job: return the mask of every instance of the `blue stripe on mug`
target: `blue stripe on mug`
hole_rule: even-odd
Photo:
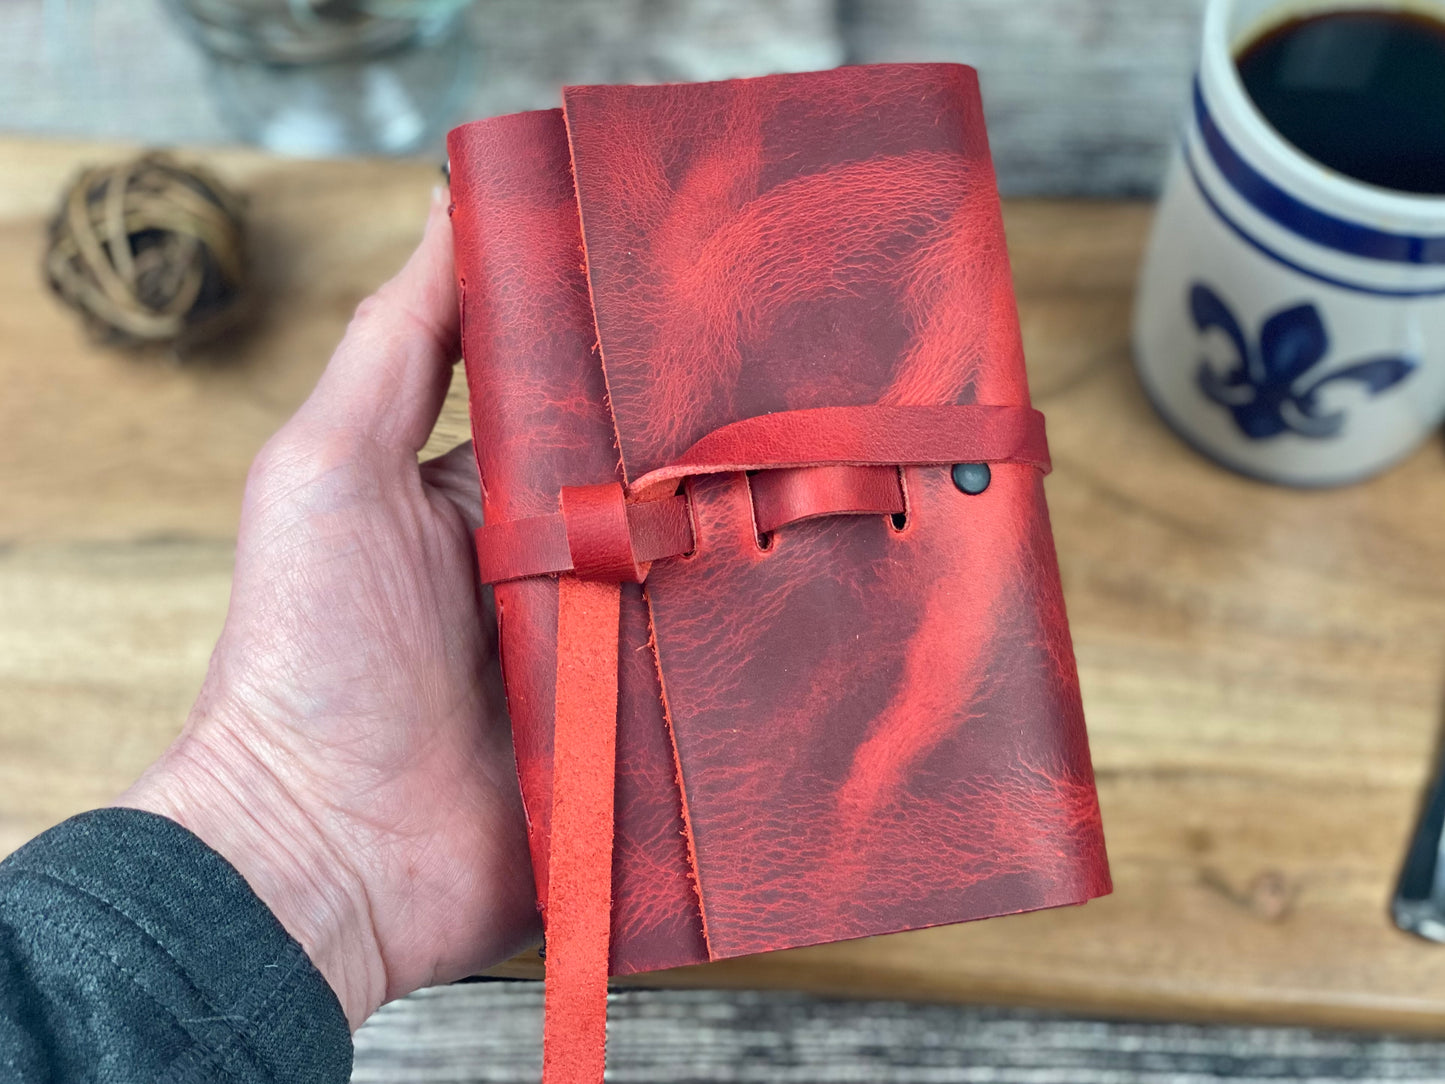
[[[1198,191],[1208,207],[1219,220],[1242,240],[1265,256],[1299,274],[1334,287],[1377,296],[1404,298],[1433,297],[1445,295],[1445,286],[1425,289],[1392,289],[1371,286],[1332,277],[1307,268],[1291,260],[1252,235],[1230,217],[1213,198],[1200,177],[1187,145],[1182,148],[1183,161]]]
[[[1354,256],[1394,262],[1422,265],[1445,264],[1445,236],[1412,236],[1379,230],[1328,214],[1299,200],[1270,181],[1242,158],[1227,141],[1208,111],[1197,77],[1193,89],[1195,116],[1204,142],[1216,167],[1237,193],[1260,212],[1281,226],[1314,243]]]

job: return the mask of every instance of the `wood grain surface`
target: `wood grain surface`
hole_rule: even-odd
[[[1006,211],[1036,403],[1048,414],[1055,469],[1047,482],[1096,760],[1117,893],[1084,907],[784,953],[649,977],[657,985],[777,986],[857,995],[1020,1003],[1094,1012],[1445,1030],[1445,951],[1396,932],[1387,919],[1388,897],[1434,750],[1445,683],[1445,459],[1436,440],[1376,482],[1331,493],[1288,492],[1233,477],[1193,455],[1159,424],[1140,395],[1128,361],[1127,328],[1133,276],[1150,213],[1144,204],[1015,201]],[[398,267],[417,238],[435,172],[414,164],[282,162],[243,152],[207,153],[206,162],[251,195],[258,269],[271,303],[253,333],[222,356],[191,366],[97,350],[39,281],[44,225],[62,183],[81,163],[112,158],[117,148],[0,140],[0,854],[52,823],[115,796],[178,730],[224,616],[237,510],[249,457],[308,391],[357,301]],[[455,385],[432,449],[464,439],[463,402]]]

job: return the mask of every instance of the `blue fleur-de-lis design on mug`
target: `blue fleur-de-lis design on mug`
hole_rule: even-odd
[[[1247,340],[1231,310],[1210,287],[1196,282],[1190,290],[1189,305],[1194,322],[1201,335],[1216,328],[1234,344],[1234,365],[1221,375],[1202,360],[1195,379],[1204,395],[1230,411],[1239,430],[1249,439],[1266,439],[1288,431],[1305,437],[1324,438],[1339,434],[1344,422],[1344,411],[1322,412],[1319,390],[1332,382],[1354,382],[1374,396],[1398,383],[1415,370],[1415,362],[1405,357],[1389,356],[1366,360],[1331,371],[1307,383],[1303,378],[1323,360],[1329,348],[1329,339],[1317,308],[1308,303],[1273,313],[1262,324],[1257,345]]]

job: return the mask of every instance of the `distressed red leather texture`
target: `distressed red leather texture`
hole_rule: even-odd
[[[996,459],[986,491],[969,496],[953,485],[948,465],[844,466],[683,476],[693,551],[654,561],[643,584],[622,584],[611,971],[616,974],[1080,902],[1109,891],[1108,871],[1071,646],[1037,456]],[[695,85],[567,88],[564,108],[466,124],[449,136],[453,213],[474,435],[489,525],[552,516],[538,560],[569,560],[561,489],[643,479],[658,498],[678,487],[666,468],[715,429],[767,414],[818,408],[1029,405],[1016,311],[975,74],[958,65],[884,65]],[[547,885],[558,580],[532,575],[495,584],[503,664],[539,892]],[[573,498],[574,511],[618,531],[617,509]],[[872,440],[863,426],[839,435],[839,444]]]
[[[560,488],[621,478],[589,296],[565,126],[560,111],[538,111],[469,124],[449,136],[453,228],[472,419],[487,521],[501,523],[560,512]],[[612,972],[622,974],[707,960],[696,893],[691,879],[673,749],[666,729],[646,610],[638,585],[624,585],[622,598],[613,873]],[[545,915],[552,769],[558,598],[557,579],[541,577],[496,584],[495,593],[500,649],[539,900]]]

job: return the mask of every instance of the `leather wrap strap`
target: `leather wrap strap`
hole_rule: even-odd
[[[732,423],[705,436],[670,464],[640,477],[627,491],[617,482],[563,489],[558,513],[485,525],[476,532],[479,567],[484,583],[571,572],[585,578],[614,582],[642,582],[652,561],[691,552],[694,544],[687,498],[673,491],[685,477],[730,472],[760,472],[751,480],[757,528],[763,535],[799,520],[834,514],[889,514],[905,511],[898,466],[974,462],[1029,464],[1046,473],[1050,467],[1042,414],[1028,407],[973,405],[917,406],[872,405],[779,412]]]
[[[629,490],[640,499],[681,478],[695,475],[829,465],[870,465],[893,466],[978,462],[1030,464],[1047,473],[1050,468],[1042,414],[1026,406],[965,405],[824,407],[761,415],[720,427],[698,441],[672,463],[635,479]]]
[[[821,516],[847,514],[897,514],[907,510],[900,472],[897,467],[832,465],[760,471],[749,480],[756,528],[760,535],[766,535],[790,524]]]
[[[598,1084],[603,1078],[605,1060],[606,1006],[611,906],[611,857],[613,843],[620,588],[616,583],[591,582],[566,575],[559,583],[558,638],[552,808],[553,841],[549,857],[547,933],[548,948],[544,1035],[544,1081],[548,1084]]]
[[[586,556],[585,533],[587,525],[575,515],[579,500],[571,501],[574,518],[569,526],[568,511],[486,525],[476,532],[478,560],[483,582],[493,583],[525,577],[569,572],[578,569],[576,557],[582,555],[584,568],[601,559]],[[656,559],[690,552],[693,538],[687,499],[680,495],[659,500],[624,504],[634,566],[646,566]],[[613,482],[571,490],[605,489],[615,492],[618,501],[625,495],[620,483]],[[642,577],[623,574],[616,580],[637,582]],[[592,566],[593,578],[609,579],[613,577],[594,575],[598,567]]]

